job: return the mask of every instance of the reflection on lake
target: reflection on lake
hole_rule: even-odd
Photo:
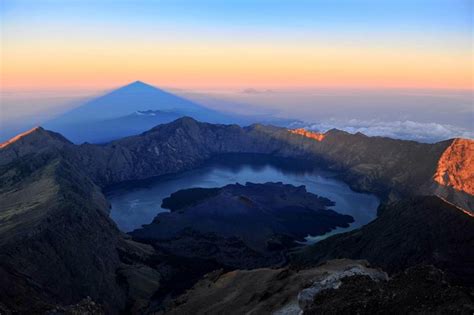
[[[366,224],[375,218],[379,200],[373,195],[353,191],[343,182],[335,178],[333,173],[323,171],[310,167],[303,162],[299,161],[278,159],[260,155],[237,154],[221,156],[210,161],[197,169],[176,174],[163,176],[141,181],[125,183],[108,189],[107,195],[112,206],[111,217],[122,231],[128,232],[151,222],[158,213],[169,210],[161,208],[162,200],[177,190],[196,187],[219,187],[238,182],[242,184],[246,182],[260,183],[271,182],[281,182],[297,186],[305,184],[307,191],[330,199],[337,204],[331,208],[338,212],[353,216],[355,221],[349,228],[339,228],[323,236],[307,238],[309,242],[314,242],[333,234],[359,227]]]

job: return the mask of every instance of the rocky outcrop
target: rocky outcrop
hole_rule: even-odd
[[[105,311],[101,305],[95,302],[89,297],[87,297],[76,304],[65,306],[58,306],[53,309],[49,311],[45,312],[45,315],[105,315]]]
[[[367,259],[371,264],[378,266],[391,273],[397,272],[418,264],[432,264],[446,272],[449,277],[461,284],[473,285],[474,273],[474,222],[473,218],[460,211],[454,206],[435,196],[429,196],[396,202],[383,206],[379,210],[378,218],[360,229],[330,237],[314,245],[308,247],[293,256],[293,263],[300,266],[313,266],[330,259],[340,258],[361,259]]]
[[[433,184],[429,187],[428,192],[439,196],[459,207],[460,210],[471,216],[474,216],[474,140],[464,139],[454,139],[448,148],[444,151],[439,160],[436,171],[433,177]]]
[[[457,190],[465,192],[471,195],[474,195],[474,141],[466,139],[454,139],[448,148],[444,151],[439,160],[436,172],[433,178],[438,184],[451,187]]]
[[[386,273],[381,271],[367,268],[361,265],[354,265],[340,271],[329,274],[314,282],[307,288],[299,292],[298,297],[298,305],[301,310],[305,310],[312,307],[314,298],[326,290],[336,290],[341,286],[345,278],[359,276],[367,277],[374,282],[383,281],[387,281],[388,277]],[[284,309],[279,311],[274,315],[285,313]]]
[[[450,285],[442,271],[431,266],[416,266],[398,274],[388,281],[377,281],[372,277],[361,274],[343,278],[336,287],[318,291],[302,308],[302,314],[308,315],[317,314],[437,314],[471,314],[474,310],[474,299],[467,289]]]

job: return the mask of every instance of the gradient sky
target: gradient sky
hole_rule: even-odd
[[[1,84],[3,90],[60,89],[95,89],[115,87],[136,80],[142,80],[159,86],[189,88],[207,88],[250,87],[258,88],[315,87],[410,88],[473,89],[473,55],[472,47],[473,11],[473,0],[441,0],[303,1],[252,0],[244,1],[162,1],[120,0],[84,1],[2,0],[0,5],[1,33]]]

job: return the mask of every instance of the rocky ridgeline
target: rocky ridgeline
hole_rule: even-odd
[[[468,188],[472,185],[473,179],[469,170],[472,166],[472,140],[450,140],[432,144],[428,144],[378,137],[368,137],[361,134],[354,135],[334,129],[325,133],[321,141],[317,141],[300,133],[290,132],[286,129],[272,126],[254,125],[244,128],[234,125],[218,125],[198,122],[187,116],[168,124],[160,125],[142,134],[125,138],[102,145],[86,144],[75,146],[58,134],[46,131],[41,128],[4,147],[0,152],[0,165],[4,165],[17,158],[37,151],[61,149],[65,158],[75,163],[90,176],[93,181],[102,187],[128,180],[137,180],[194,168],[213,156],[226,153],[262,153],[282,157],[288,157],[313,161],[319,165],[338,172],[340,177],[357,190],[370,192],[376,194],[384,199],[395,200],[419,194],[439,194],[447,200],[471,212],[473,197]],[[442,161],[450,158],[454,145],[456,152],[463,151],[453,156],[463,156],[462,162],[452,162],[457,165],[442,171],[442,178],[455,178],[462,177],[463,186],[451,184],[454,180],[439,182]],[[458,142],[470,145],[458,146]]]

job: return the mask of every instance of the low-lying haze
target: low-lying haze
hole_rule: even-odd
[[[456,137],[474,138],[474,108],[472,91],[462,90],[406,90],[332,89],[268,89],[246,88],[239,90],[194,90],[170,88],[172,92],[211,108],[226,112],[259,116],[263,118],[273,117],[294,119],[295,123],[290,127],[303,127],[323,131],[333,128],[343,129],[349,132],[361,132],[368,135],[376,135],[430,142]],[[1,101],[0,122],[2,126],[0,140],[4,140],[21,131],[36,125],[40,125],[52,118],[82,104],[87,100],[101,94],[106,91],[86,91],[42,91],[2,92]]]

